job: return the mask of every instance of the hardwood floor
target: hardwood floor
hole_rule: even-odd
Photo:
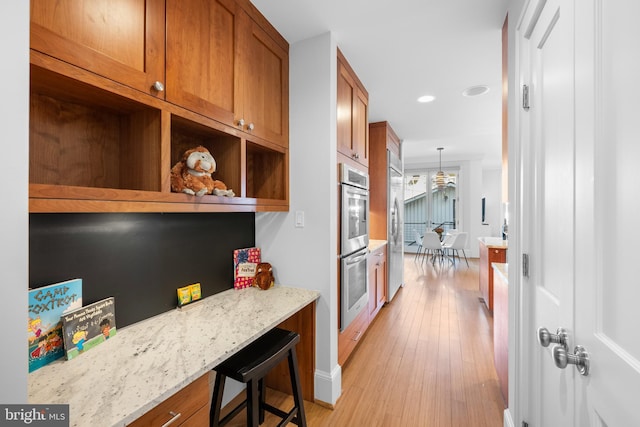
[[[493,363],[493,342],[492,319],[483,303],[479,302],[477,259],[455,266],[415,262],[412,253],[405,256],[405,283],[391,303],[384,306],[343,369],[342,395],[332,410],[316,404],[304,402],[309,427],[368,427],[372,426],[389,427],[447,427],[451,426],[490,427],[502,427],[504,405]],[[267,401],[286,410],[293,406],[291,397],[269,389]],[[228,426],[243,426],[246,422],[243,414],[233,419]],[[263,426],[275,426],[278,422],[276,417],[268,415]]]

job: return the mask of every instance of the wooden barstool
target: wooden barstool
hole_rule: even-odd
[[[300,339],[300,334],[278,328],[274,328],[213,369],[216,373],[216,377],[210,412],[210,427],[223,426],[238,414],[243,408],[247,407],[247,426],[255,427],[264,422],[264,411],[266,410],[282,418],[280,426],[284,426],[291,422],[299,426],[307,427],[298,369],[297,358],[295,348]],[[264,377],[285,358],[287,356],[294,400],[294,407],[288,413],[270,405],[265,402],[265,390]],[[223,390],[226,377],[247,384],[246,390],[247,398],[222,419],[220,417]]]

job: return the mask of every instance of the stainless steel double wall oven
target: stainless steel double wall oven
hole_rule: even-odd
[[[344,330],[368,304],[368,284],[367,261],[369,238],[369,178],[367,173],[356,169],[342,162],[340,166],[341,216],[341,234],[340,241],[341,255],[341,312],[340,331]]]

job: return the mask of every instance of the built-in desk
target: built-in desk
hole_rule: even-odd
[[[266,291],[255,288],[225,291],[206,298],[185,310],[173,310],[118,330],[116,336],[71,361],[58,360],[28,375],[28,394],[30,404],[70,404],[70,426],[123,426],[130,423],[211,370],[221,362],[272,328],[302,312],[309,318],[297,319],[297,323],[312,323],[309,328],[313,337],[301,337],[297,354],[306,353],[314,364],[315,350],[302,347],[304,342],[315,344],[315,302],[320,292],[302,289],[276,286]],[[305,376],[302,371],[311,371],[313,377],[314,366],[300,366],[302,381]]]
[[[478,237],[479,245],[479,287],[480,293],[489,311],[493,313],[493,273],[491,264],[495,262],[504,264],[507,260],[506,256],[507,246],[507,241],[497,237]]]

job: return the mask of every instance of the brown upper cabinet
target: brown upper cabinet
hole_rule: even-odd
[[[338,52],[337,89],[337,148],[339,152],[368,169],[369,158],[368,133],[368,93],[339,49]]]
[[[248,0],[31,0],[30,147],[30,212],[98,212],[111,211],[134,212],[285,211],[289,207],[288,144],[288,44]],[[202,144],[213,154],[218,166],[213,178],[224,181],[238,197],[205,196],[197,197],[170,192],[170,169],[187,149]]]
[[[288,148],[288,140],[289,116],[288,105],[289,89],[288,85],[289,73],[288,45],[286,41],[270,36],[257,21],[248,18],[246,14],[242,14],[247,25],[246,29],[242,31],[241,44],[241,52],[243,56],[240,80],[241,105],[236,106],[236,123],[244,122],[244,129],[248,132]]]
[[[288,147],[288,49],[286,41],[278,34],[268,34],[235,0],[167,0],[167,53],[167,100],[284,147]]]
[[[179,105],[282,146],[288,147],[288,44],[278,33],[265,31],[252,17],[258,15],[251,4],[245,1],[241,4],[233,0],[166,0],[166,16],[164,0],[92,1],[64,0],[31,0],[31,48],[154,96],[166,99]]]
[[[31,0],[30,44],[33,49],[95,73],[146,93],[163,98],[164,93],[162,89],[165,83],[165,0],[137,0],[119,1],[99,0],[89,1],[67,0]]]

